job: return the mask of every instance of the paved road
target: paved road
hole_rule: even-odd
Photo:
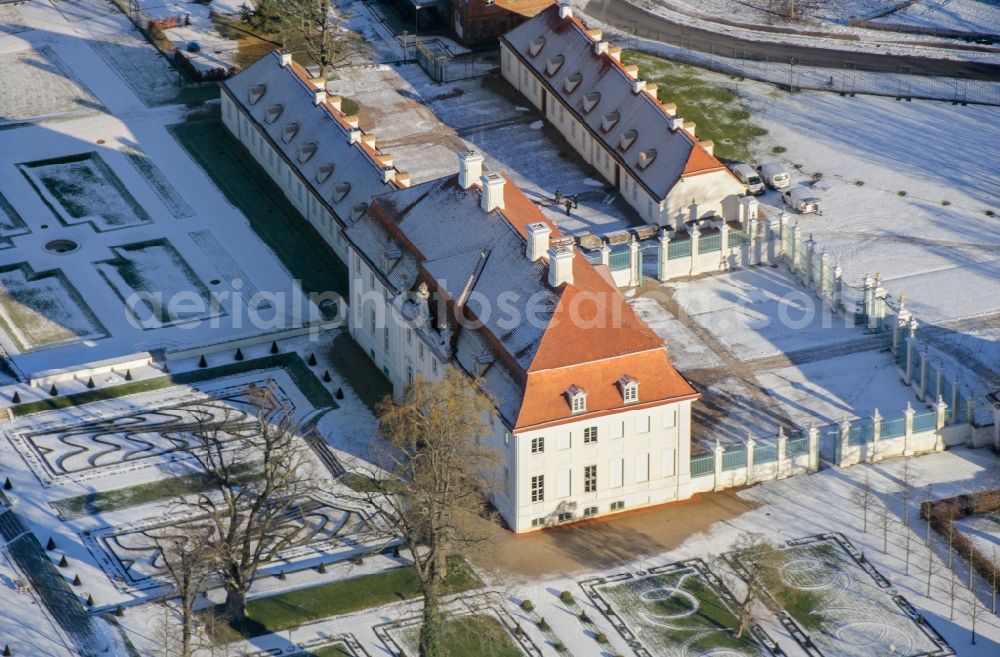
[[[626,30],[638,25],[644,36],[651,32],[660,33],[661,39],[697,51],[778,62],[787,62],[793,58],[796,65],[835,68],[853,65],[858,68],[926,75],[1000,81],[1000,64],[956,61],[926,57],[856,52],[773,42],[756,42],[675,23],[665,16],[654,14],[623,0],[590,0],[583,9],[584,12],[607,24]],[[850,42],[845,42],[845,49],[850,47]]]

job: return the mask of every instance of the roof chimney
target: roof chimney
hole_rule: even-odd
[[[692,121],[685,121],[683,124],[684,129],[693,137],[695,136],[696,127],[696,123]]]
[[[280,65],[283,67],[287,67],[291,65],[292,61],[292,54],[289,52],[280,52]]]
[[[682,129],[684,125],[684,120],[682,117],[674,116],[671,120],[670,124],[671,130],[676,131]]]
[[[458,153],[459,165],[459,184],[462,189],[468,189],[479,180],[482,175],[482,166],[484,159],[482,155],[476,151],[472,150],[467,150]]]
[[[569,18],[573,16],[573,11],[571,6],[562,3],[559,7],[559,18],[564,19]]]
[[[504,209],[504,190],[505,180],[500,174],[494,173],[490,173],[480,178],[482,189],[481,206],[484,211],[491,212],[495,209]]]
[[[546,224],[541,222],[527,224],[527,245],[526,256],[530,261],[535,262],[544,256],[549,247],[551,231],[550,227]]]
[[[642,80],[638,79],[633,79],[633,93],[638,94],[646,89],[646,82]]]
[[[565,283],[573,284],[573,268],[575,252],[573,239],[564,237],[553,240],[548,251],[549,262],[548,284],[555,289]]]
[[[338,111],[342,111],[342,98],[339,96],[328,96],[328,104]]]
[[[314,105],[320,105],[324,103],[327,98],[327,94],[325,90],[321,89],[314,90]]]
[[[598,41],[594,43],[594,53],[599,56],[608,52],[609,46],[608,42],[602,41]]]
[[[714,155],[714,140],[700,140],[699,145],[710,155]]]
[[[411,183],[411,175],[407,172],[397,172],[395,179],[395,183],[402,188],[406,188],[410,187]]]

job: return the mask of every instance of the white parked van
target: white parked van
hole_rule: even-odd
[[[732,167],[732,171],[738,180],[745,185],[749,194],[756,195],[762,194],[765,190],[765,186],[757,172],[751,165],[743,163],[738,163]]]
[[[782,193],[782,198],[785,204],[789,206],[792,210],[800,214],[807,214],[811,213],[822,214],[819,205],[819,200],[810,189],[803,187],[796,187]]]
[[[772,164],[764,164],[759,166],[758,170],[764,183],[775,190],[787,188],[790,186],[790,177],[781,164],[770,163]]]

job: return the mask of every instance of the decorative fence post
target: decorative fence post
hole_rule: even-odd
[[[720,260],[717,269],[721,271],[725,271],[729,270],[730,255],[732,250],[729,244],[729,239],[730,229],[726,221],[722,221],[719,229],[720,241],[720,252],[719,256]],[[742,244],[740,248],[742,249]]]
[[[773,219],[767,222],[767,238],[768,262],[777,262],[777,258],[783,254],[783,245],[782,222],[777,219]]]
[[[722,481],[723,455],[725,450],[724,450],[717,438],[714,450],[715,459],[714,464],[714,473],[715,478],[714,485],[714,490],[719,491],[723,489]]]
[[[610,263],[611,248],[607,241],[603,241],[600,250],[601,264],[607,267]]]
[[[799,244],[800,244],[799,230],[800,230],[797,220],[796,222],[790,226],[791,234],[790,246],[792,251],[791,255],[791,266],[793,273],[797,270],[800,264]]]
[[[934,450],[939,452],[944,450],[943,431],[946,421],[948,407],[942,396],[939,395],[935,408],[936,413],[935,436],[935,441]]]
[[[819,470],[819,452],[820,448],[819,439],[819,429],[812,424],[808,430],[808,442],[809,456],[807,469],[810,474]]]
[[[848,452],[851,427],[851,422],[845,417],[840,426],[840,460],[839,467],[846,467],[849,465],[848,460]]]
[[[879,461],[881,457],[880,450],[882,416],[876,407],[872,417],[872,436],[871,453],[869,456],[869,461],[873,463]]]
[[[820,254],[818,290],[819,296],[822,302],[829,304],[830,308],[836,308],[833,304],[833,290],[826,287],[826,283],[830,275],[830,254],[824,251]]]
[[[791,469],[787,457],[787,437],[784,430],[780,425],[777,437],[777,450],[776,479],[782,479],[788,477]]]
[[[759,223],[757,218],[751,218],[746,229],[747,241],[748,264],[752,266],[761,263],[762,257],[760,241],[757,234]]]
[[[913,423],[915,412],[911,404],[907,401],[907,407],[904,412],[904,443],[903,456],[906,457],[912,456],[914,452],[912,444],[913,428]]]
[[[629,286],[635,286],[640,285],[642,274],[642,268],[639,243],[633,235],[629,245],[630,261],[630,277]]]
[[[906,342],[906,347],[905,376],[904,378],[906,385],[910,386],[914,385],[912,379],[916,345],[916,332],[918,324],[916,319],[911,316],[909,324],[909,338]]]
[[[669,230],[665,227],[661,231],[659,240],[660,244],[658,252],[658,278],[661,282],[667,280],[668,276],[668,261],[670,238]]]
[[[754,452],[756,443],[751,432],[745,442],[746,448],[746,483],[749,484],[753,482],[754,472]]]
[[[816,243],[811,234],[805,243],[806,247],[805,261],[803,264],[802,270],[800,273],[800,279],[808,289],[814,289],[812,282],[812,272],[815,260],[817,256],[815,249]]]
[[[834,290],[833,294],[834,298],[834,309],[843,309],[843,267],[838,263],[834,269]]]
[[[975,424],[974,420],[975,410],[975,399],[970,395],[967,400],[967,421],[970,426],[974,426]]]
[[[925,401],[926,399],[928,375],[928,350],[926,346],[917,355],[920,360],[920,374],[919,379],[917,382],[917,396],[920,401]]]
[[[884,311],[886,290],[882,286],[880,273],[876,273],[870,295],[872,300],[867,308],[867,328],[871,331],[875,332],[880,328],[882,315],[884,315]]]
[[[960,398],[959,383],[957,377],[952,381],[951,399],[947,401],[951,410],[951,423],[958,423],[958,406]]]
[[[690,259],[691,261],[689,275],[695,275],[700,273],[699,265],[700,255],[700,249],[699,245],[700,235],[700,230],[697,222],[692,225],[689,233],[691,242],[691,252]]]

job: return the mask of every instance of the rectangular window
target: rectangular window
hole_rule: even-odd
[[[412,344],[413,338],[413,329],[411,328],[407,328],[406,333],[406,340],[407,344]]]
[[[664,428],[670,428],[676,426],[676,409],[667,409],[664,414],[664,422],[663,424]]]
[[[584,428],[584,433],[583,440],[584,444],[596,443],[598,438],[598,428],[594,426]]]
[[[387,325],[383,330],[384,335],[383,338],[384,349],[388,352],[390,345],[390,333],[389,328]]]
[[[537,527],[544,526],[545,524],[545,517],[540,517],[542,518],[538,518],[532,519],[531,524],[532,527]]]
[[[544,501],[544,475],[531,476],[531,502],[540,502]]]
[[[598,506],[591,506],[585,508],[583,512],[583,517],[589,517],[597,515],[598,511]]]
[[[574,139],[576,136],[576,122],[572,120],[571,121],[571,135]]]
[[[584,492],[589,493],[596,492],[597,488],[597,465],[591,465],[584,468]]]
[[[438,371],[438,363],[436,359],[432,358],[431,361],[433,375],[437,375]]]
[[[623,486],[623,476],[624,460],[619,458],[610,460],[609,465],[609,488],[617,488]]]
[[[624,421],[612,421],[609,426],[610,432],[611,439],[622,438],[624,434]]]
[[[406,379],[407,385],[412,385],[414,379],[412,366],[408,365],[406,369]]]
[[[558,522],[565,522],[573,519],[573,512],[560,512],[557,517]]]
[[[634,473],[635,477],[635,482],[646,482],[649,478],[649,453],[635,454],[635,469]]]
[[[638,434],[648,433],[650,430],[650,417],[647,415],[643,416],[637,417],[635,419],[635,433]]]
[[[557,471],[557,497],[562,498],[569,497],[571,494],[571,470],[566,469]]]
[[[557,441],[557,449],[562,450],[570,449],[572,443],[571,436],[571,432],[567,432],[558,434]]]
[[[674,449],[668,449],[663,451],[662,456],[662,471],[661,476],[666,477],[673,476],[675,472],[674,465]]]
[[[421,342],[418,345],[418,356],[419,360],[423,361],[424,359],[424,344],[425,343]]]
[[[531,439],[531,453],[544,453],[544,437],[536,437]]]
[[[610,511],[622,510],[625,506],[624,501],[618,501],[610,503]]]

